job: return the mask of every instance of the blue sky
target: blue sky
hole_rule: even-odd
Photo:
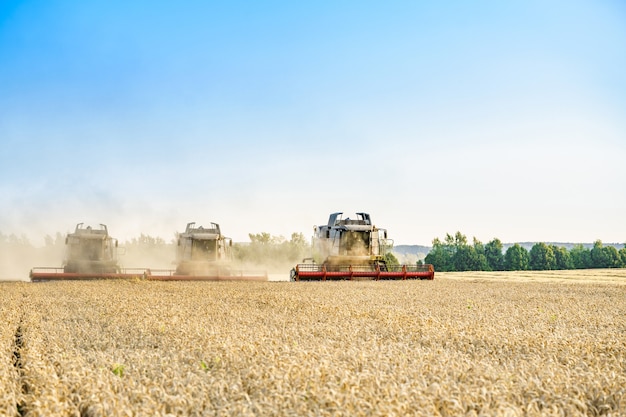
[[[70,231],[77,222],[108,224],[111,233],[122,240],[144,233],[169,239],[188,222],[216,222],[236,241],[248,241],[247,234],[263,232],[289,237],[293,231],[310,236],[314,225],[325,223],[330,212],[369,212],[377,226],[386,228],[396,244],[430,244],[434,238],[458,231],[486,242],[497,236],[503,241],[626,242],[626,7],[622,1],[478,1],[422,2],[400,1],[233,2],[61,1],[5,1],[0,3],[0,233],[26,235],[37,245],[45,234]]]

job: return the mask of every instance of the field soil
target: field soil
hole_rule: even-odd
[[[626,276],[621,269],[541,273],[438,273],[434,281],[358,282],[176,282],[108,281],[33,283],[0,283],[0,416],[68,416],[201,415],[430,416],[551,416],[626,415]]]

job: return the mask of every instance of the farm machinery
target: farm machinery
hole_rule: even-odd
[[[62,267],[35,267],[29,273],[32,282],[63,280],[120,279],[132,278],[159,281],[210,281],[224,280],[267,281],[267,273],[256,273],[252,274],[232,269],[232,240],[222,235],[218,224],[212,223],[207,229],[202,226],[196,227],[194,223],[188,223],[185,232],[177,234],[176,269],[120,268],[117,259],[118,241],[110,236],[106,225],[100,224],[99,228],[85,227],[79,222],[74,232],[66,236],[66,254]]]
[[[176,264],[176,270],[154,270],[146,269],[145,278],[149,280],[174,281],[186,280],[193,281],[219,281],[223,280],[232,281],[240,280],[247,281],[267,281],[266,273],[248,274],[232,268],[232,239],[221,234],[220,226],[216,223],[210,223],[210,227],[197,226],[193,222],[186,225],[185,233],[179,233],[177,237]]]
[[[376,227],[372,222],[369,213],[357,213],[357,219],[342,218],[343,213],[339,212],[331,214],[326,225],[315,226],[312,242],[313,257],[304,260],[302,264],[298,264],[291,272],[291,281],[330,280],[379,280],[434,279],[434,269],[432,265],[388,265],[384,257],[391,248],[394,242],[387,238],[387,231]]]
[[[66,252],[62,267],[34,267],[30,272],[31,281],[78,280],[117,278],[131,278],[143,275],[143,269],[130,270],[119,268],[117,257],[118,241],[109,235],[107,225],[101,224],[96,229],[89,226],[85,227],[83,223],[78,223],[73,233],[68,233],[65,240]]]

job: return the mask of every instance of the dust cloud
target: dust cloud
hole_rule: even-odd
[[[234,271],[248,275],[266,275],[270,281],[288,281],[291,269],[304,258],[310,256],[310,248],[302,235],[293,234],[291,241],[279,236],[270,236],[264,241],[255,240],[243,243],[234,243],[232,248],[233,256],[230,268]],[[13,235],[8,236],[0,234],[0,281],[29,281],[29,273],[33,267],[62,268],[66,254],[65,235],[57,232],[55,239],[48,235],[44,238],[44,245],[36,246],[24,236],[20,237]],[[118,242],[117,253],[117,263],[122,270],[133,269],[172,270],[176,268],[176,239],[167,242],[162,238],[143,235],[124,242]]]
[[[118,261],[121,268],[137,268],[158,270],[159,269],[166,269],[168,270],[176,268],[176,246],[173,241],[168,243],[161,238],[142,235],[138,238],[134,238],[119,245],[118,250]]]
[[[34,247],[26,237],[16,237],[15,235],[5,236],[0,234],[0,280],[21,281],[28,281],[30,270],[34,267],[60,267],[63,260],[65,248],[63,236],[57,235],[56,240],[49,236],[45,237],[45,245],[41,247]]]

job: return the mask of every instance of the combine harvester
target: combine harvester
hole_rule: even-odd
[[[309,258],[310,262],[299,264],[291,271],[291,281],[332,280],[404,280],[411,279],[434,280],[434,267],[428,264],[424,265],[388,265],[385,260],[385,255],[392,246],[392,241],[387,238],[387,231],[373,226],[369,213],[357,213],[357,219],[342,219],[342,213],[334,213],[329,216],[328,224],[315,227],[312,245],[315,258]],[[323,259],[322,263],[318,262]]]
[[[145,276],[146,280],[174,281],[267,281],[267,273],[252,274],[239,270],[232,269],[232,240],[222,235],[218,224],[212,222],[209,228],[195,227],[195,223],[188,223],[185,232],[178,234],[177,245],[177,268],[173,270],[145,270]]]
[[[66,252],[62,267],[35,267],[30,272],[30,278],[32,282],[63,280],[86,280],[101,279],[142,278],[146,269],[135,268],[131,269],[123,269],[119,267],[117,257],[118,241],[110,236],[106,225],[100,223],[99,228],[84,227],[82,222],[76,225],[74,233],[68,233],[65,240]]]

